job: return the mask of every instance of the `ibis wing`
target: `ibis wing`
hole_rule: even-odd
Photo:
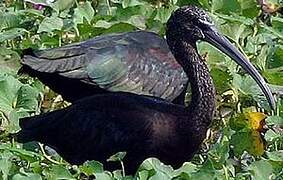
[[[71,79],[77,79],[84,83],[93,85],[108,91],[121,91],[147,95],[151,95],[164,98],[169,100],[173,100],[184,91],[188,79],[182,68],[173,57],[164,39],[153,33],[142,31],[126,33],[114,35],[103,36],[79,43],[57,48],[35,52],[33,55],[26,55],[23,59],[23,64],[37,71],[44,73],[55,73],[63,77]]]

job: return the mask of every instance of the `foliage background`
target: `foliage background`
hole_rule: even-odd
[[[283,85],[283,15],[282,0],[259,1],[253,0],[99,0],[88,1],[80,0],[58,0],[54,2],[50,0],[6,0],[0,2],[0,118],[1,122],[0,131],[0,175],[1,179],[130,179],[134,177],[141,180],[150,179],[252,179],[260,180],[275,179],[283,179]],[[164,35],[165,30],[164,26],[172,11],[178,7],[189,4],[195,4],[206,9],[219,29],[224,34],[239,48],[244,52],[270,84],[277,99],[277,109],[271,112],[265,99],[254,81],[249,77],[234,63],[227,57],[206,43],[199,43],[198,47],[202,55],[207,59],[217,90],[217,110],[214,122],[200,151],[191,162],[187,162],[180,169],[175,170],[156,159],[149,159],[144,162],[135,176],[123,176],[123,169],[112,172],[104,171],[101,163],[92,160],[80,166],[73,166],[65,162],[51,150],[43,146],[32,143],[22,145],[14,141],[10,134],[19,130],[18,122],[19,118],[41,113],[64,107],[68,104],[37,80],[24,75],[16,74],[20,66],[19,60],[23,49],[31,48],[38,49],[55,47],[88,39],[95,36],[111,33],[133,31],[138,29],[149,30]],[[121,161],[123,154],[118,154],[110,159]],[[265,4],[262,8],[259,4]]]

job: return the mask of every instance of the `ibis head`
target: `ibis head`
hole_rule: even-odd
[[[189,43],[194,47],[196,47],[196,43],[199,39],[207,42],[214,46],[221,51],[227,55],[232,59],[246,71],[256,82],[259,86],[266,97],[272,109],[276,108],[275,107],[275,101],[270,89],[263,78],[256,69],[250,62],[243,53],[242,53],[224,36],[217,30],[214,24],[210,18],[205,11],[201,9],[194,6],[186,6],[176,10],[171,16],[167,24],[167,39],[168,43],[173,51],[175,45],[170,42],[179,42],[175,39],[181,39]]]

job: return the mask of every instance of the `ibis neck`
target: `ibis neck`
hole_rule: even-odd
[[[186,121],[189,123],[194,123],[195,127],[199,127],[199,128],[203,127],[205,130],[209,126],[212,120],[215,107],[215,91],[213,82],[206,64],[197,52],[195,44],[191,44],[184,41],[177,41],[174,43],[167,42],[172,50],[172,52],[179,63],[181,64],[189,79],[189,82],[191,86],[192,97],[189,106],[187,107],[188,111],[188,116],[189,120]],[[170,46],[170,45],[174,44],[174,47]]]

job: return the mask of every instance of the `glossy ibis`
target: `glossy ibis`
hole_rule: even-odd
[[[167,24],[167,41],[170,48],[175,57],[184,68],[184,70],[190,80],[192,92],[192,100],[188,107],[174,104],[160,98],[123,92],[110,93],[94,95],[77,101],[70,106],[64,109],[32,117],[21,119],[20,124],[22,129],[17,135],[18,142],[38,141],[46,144],[54,148],[64,159],[73,164],[80,164],[87,160],[97,160],[103,162],[107,169],[113,169],[117,168],[117,164],[105,161],[109,156],[120,151],[126,151],[127,154],[124,160],[125,168],[127,173],[134,173],[137,169],[139,164],[145,159],[149,157],[157,157],[162,161],[171,165],[176,168],[182,165],[183,161],[188,161],[198,149],[206,135],[206,132],[212,120],[215,106],[215,93],[214,86],[207,67],[205,63],[197,52],[196,47],[196,41],[200,39],[209,41],[217,47],[229,55],[253,77],[265,93],[272,105],[274,101],[269,89],[262,78],[256,70],[232,44],[217,32],[213,24],[206,13],[202,10],[193,6],[188,6],[177,9],[171,16]]]

